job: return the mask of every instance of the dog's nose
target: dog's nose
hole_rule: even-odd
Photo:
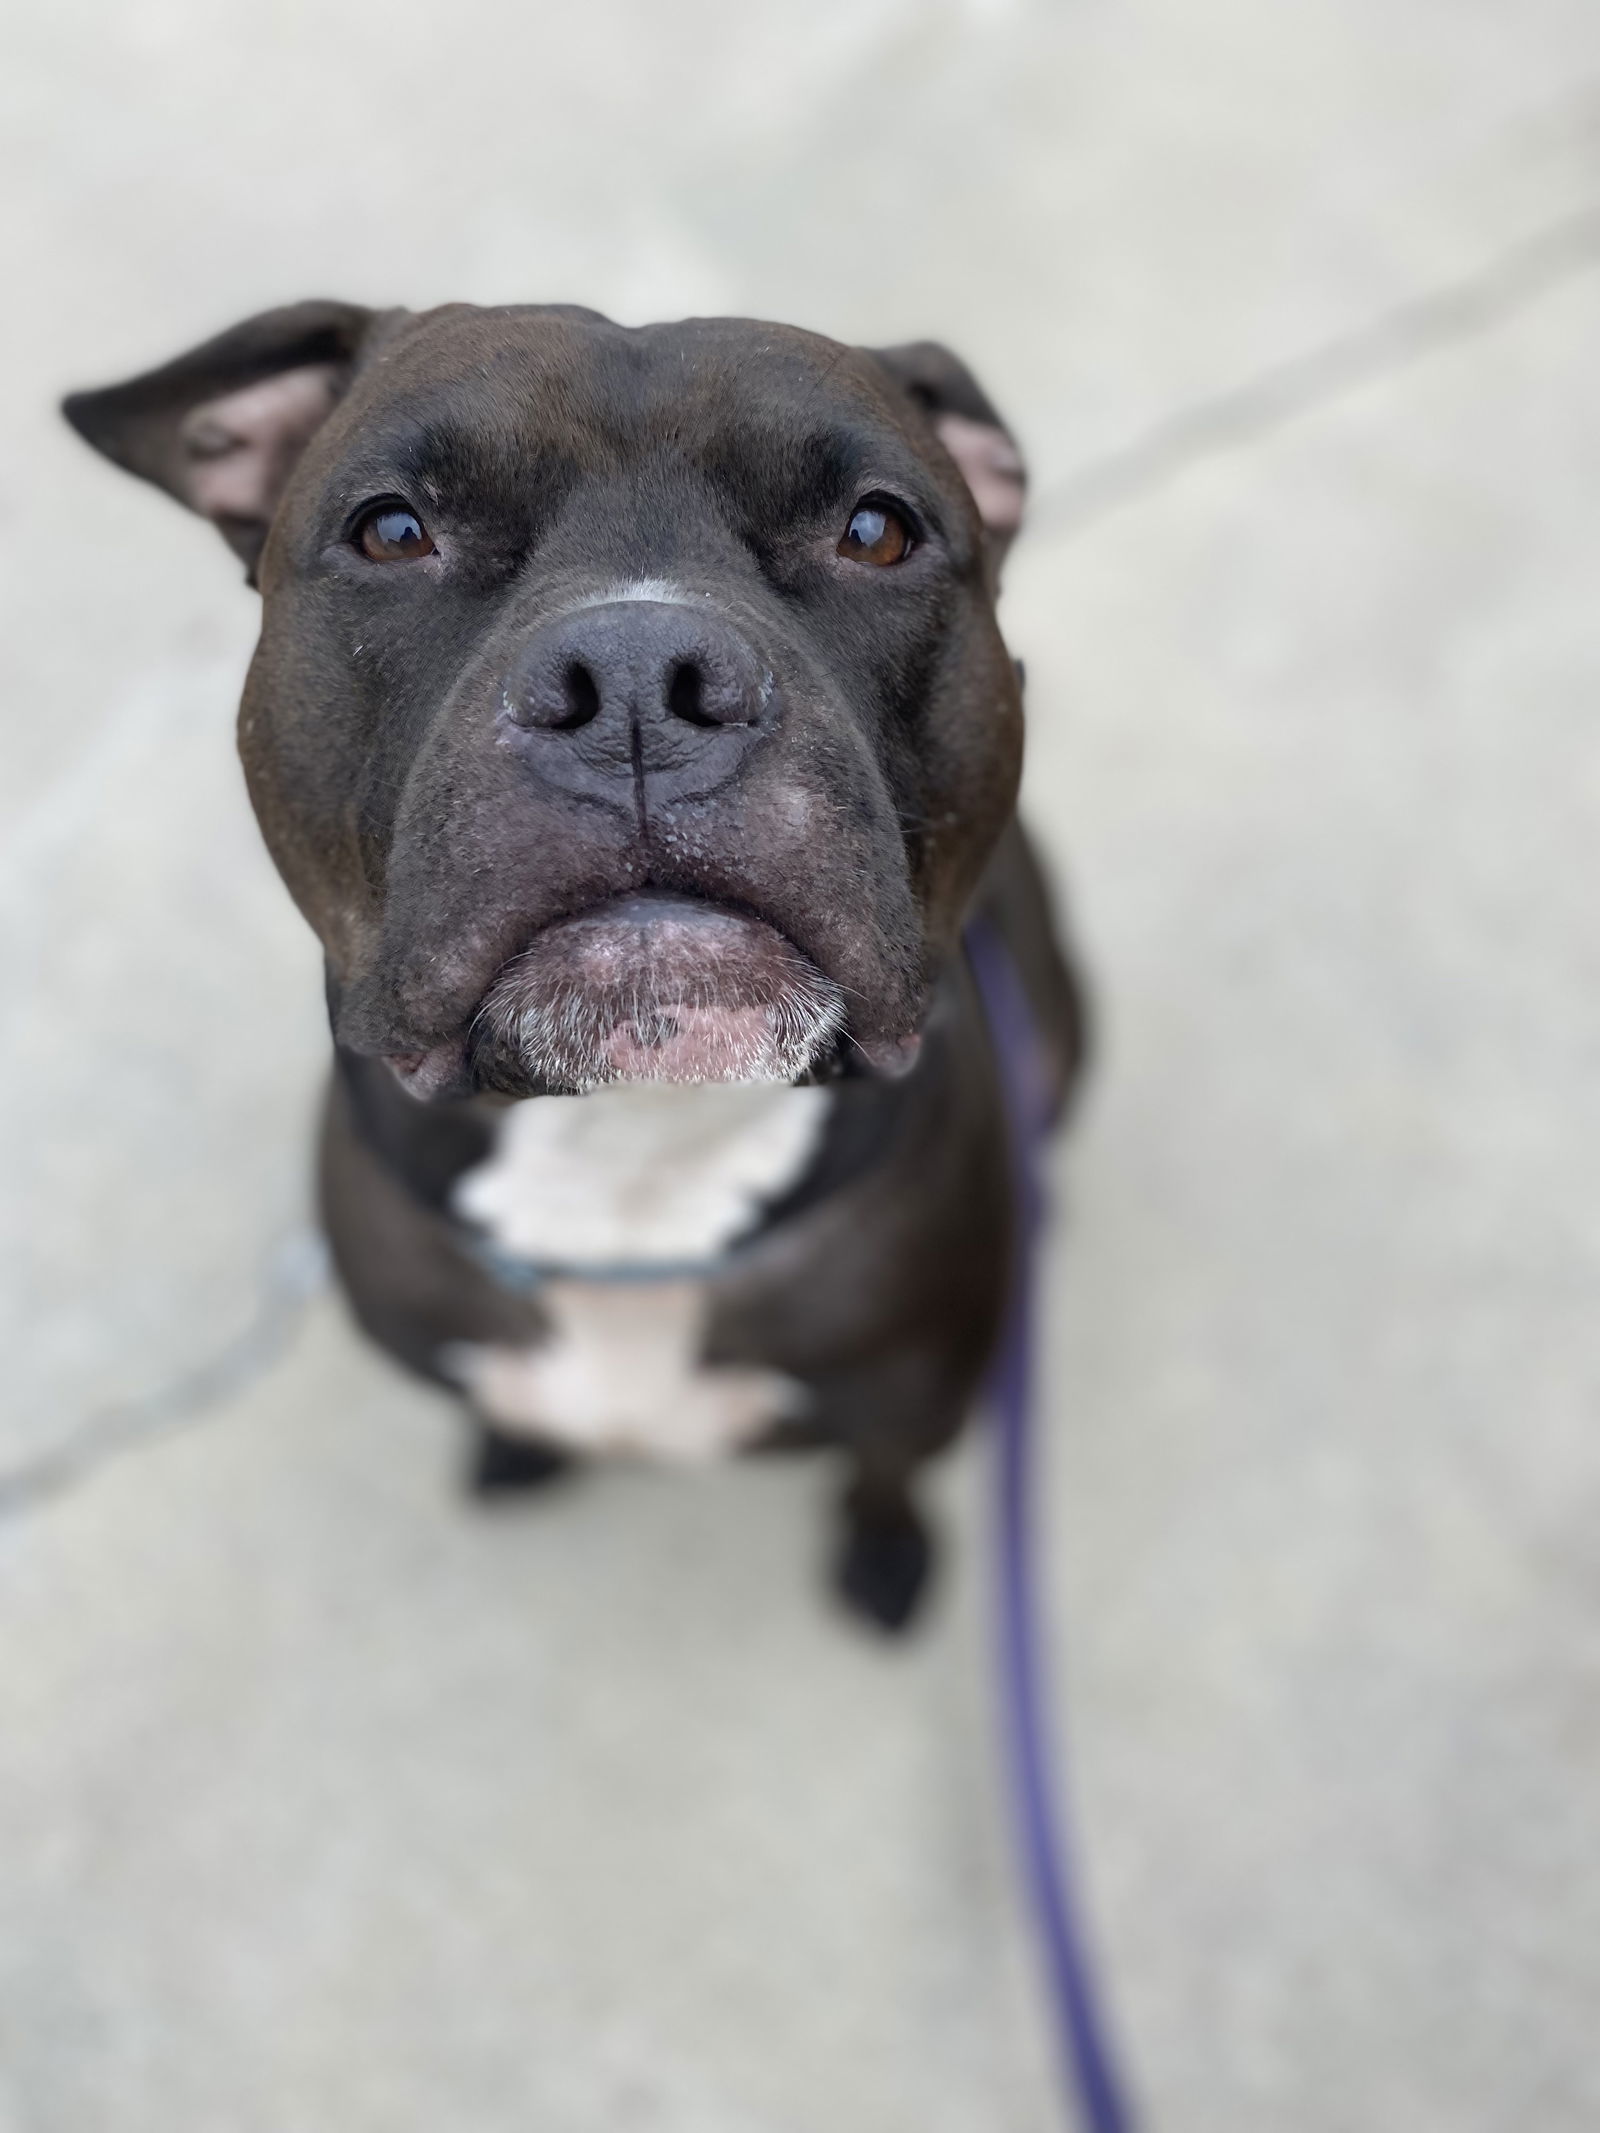
[[[562,783],[588,786],[609,775],[643,776],[664,798],[674,789],[701,790],[731,774],[768,713],[772,680],[752,649],[725,618],[676,602],[626,601],[587,608],[544,627],[524,647],[505,688],[505,710],[512,726],[534,743],[539,769]]]

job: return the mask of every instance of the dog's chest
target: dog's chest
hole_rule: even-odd
[[[746,1440],[798,1408],[799,1387],[774,1371],[703,1363],[710,1276],[721,1253],[804,1171],[816,1150],[831,1099],[822,1088],[642,1084],[607,1088],[584,1098],[537,1098],[508,1109],[490,1155],[457,1181],[453,1204],[504,1256],[539,1269],[538,1296],[552,1327],[548,1338],[525,1348],[476,1347],[459,1356],[458,1371],[479,1409],[502,1427],[588,1450],[631,1451],[680,1460],[706,1457]]]

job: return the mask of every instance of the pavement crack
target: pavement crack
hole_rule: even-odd
[[[300,1228],[283,1239],[271,1255],[253,1312],[243,1327],[210,1356],[150,1392],[112,1404],[87,1418],[60,1444],[0,1476],[0,1519],[25,1514],[74,1490],[115,1457],[163,1439],[206,1418],[265,1371],[286,1351],[308,1303],[325,1283],[327,1260],[321,1238]]]
[[[1439,350],[1474,339],[1600,264],[1600,205],[1588,205],[1504,249],[1473,274],[1441,285],[1239,385],[1168,416],[1132,442],[1089,462],[1041,492],[1029,518],[1030,537],[1060,540],[1085,532],[1116,513],[1164,492],[1195,465],[1244,450],[1367,386],[1402,372]]]

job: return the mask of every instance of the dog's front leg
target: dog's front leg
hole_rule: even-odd
[[[925,1516],[917,1504],[909,1474],[888,1475],[864,1463],[858,1467],[844,1493],[834,1573],[835,1588],[847,1606],[883,1630],[894,1633],[909,1627],[921,1602],[934,1564],[934,1545]]]
[[[972,1401],[974,1373],[946,1355],[921,1353],[900,1357],[829,1388],[824,1410],[831,1429],[847,1445],[848,1476],[840,1500],[832,1580],[839,1596],[852,1611],[886,1632],[897,1633],[910,1626],[926,1596],[935,1565],[935,1538],[916,1496],[917,1471],[958,1434]]]
[[[568,1473],[575,1462],[570,1454],[551,1443],[500,1429],[469,1410],[468,1425],[471,1433],[464,1470],[465,1487],[472,1496],[482,1499],[495,1499],[544,1487]]]

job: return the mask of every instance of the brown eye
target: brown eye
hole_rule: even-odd
[[[912,548],[912,536],[904,520],[889,506],[879,503],[865,503],[857,507],[838,546],[837,553],[848,560],[880,566],[892,565],[904,559]]]
[[[391,562],[417,559],[435,552],[435,543],[415,513],[403,505],[386,504],[369,511],[356,530],[356,543],[367,558],[376,562]]]

